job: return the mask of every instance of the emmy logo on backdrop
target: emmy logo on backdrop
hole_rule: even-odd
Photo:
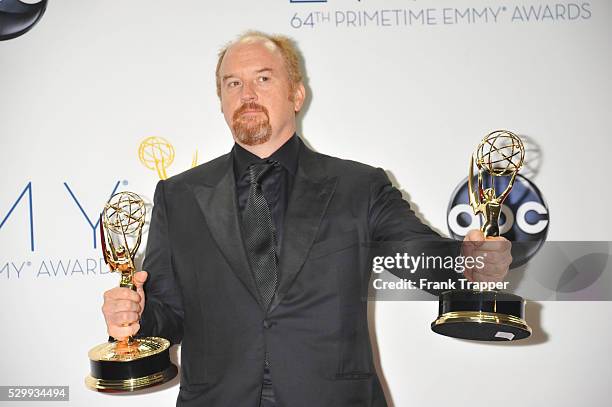
[[[110,340],[91,349],[88,354],[90,361],[91,372],[85,379],[86,387],[101,392],[125,392],[138,390],[170,381],[177,373],[177,367],[171,363],[169,356],[170,343],[167,339],[156,337],[134,338],[130,336],[120,340]],[[101,244],[104,258],[110,269],[121,274],[120,286],[136,290],[133,278],[135,272],[134,257],[140,245],[146,214],[144,201],[137,195],[131,192],[121,192],[112,196],[102,212],[100,222]]]
[[[173,163],[175,156],[175,151],[173,146],[165,138],[152,136],[145,139],[139,144],[138,155],[141,163],[149,169],[157,171],[158,175],[161,180],[167,179],[168,177],[166,169]],[[193,156],[192,160],[191,169],[197,165],[198,157],[197,149]]]
[[[447,336],[465,339],[491,341],[514,340],[526,338],[531,335],[531,329],[524,320],[525,310],[525,302],[521,296],[492,290],[449,290],[439,296],[439,316],[431,325],[432,331]],[[475,153],[470,159],[468,183],[469,202],[475,214],[480,214],[483,218],[481,229],[485,237],[499,236],[499,219],[503,203],[510,193],[517,175],[523,165],[525,156],[525,148],[520,138],[512,132],[505,130],[497,130],[487,135],[478,146]],[[500,194],[496,189],[496,185],[500,185],[503,177],[508,181]],[[474,185],[474,163],[478,169],[476,187]]]

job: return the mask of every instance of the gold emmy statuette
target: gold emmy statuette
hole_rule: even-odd
[[[91,372],[85,379],[86,386],[93,390],[103,392],[130,392],[157,385],[171,380],[178,372],[177,367],[171,363],[169,356],[170,341],[157,337],[135,338],[131,336],[120,341],[110,340],[91,349],[88,354],[90,361]],[[137,195],[131,192],[121,192],[112,196],[106,205],[100,218],[101,245],[104,258],[110,269],[121,273],[120,287],[137,290],[132,278],[135,272],[134,257],[140,245],[146,212],[144,201]]]
[[[431,325],[431,329],[437,333],[456,338],[489,341],[502,341],[523,339],[531,336],[531,329],[525,321],[525,302],[521,296],[492,290],[451,290],[441,294],[439,298],[439,316]],[[475,155],[471,157],[468,181],[469,201],[474,213],[482,215],[483,221],[481,229],[486,237],[499,236],[499,221],[502,205],[512,189],[516,176],[523,165],[525,153],[524,145],[518,136],[508,130],[497,130],[487,135],[478,146]],[[500,194],[495,188],[495,180],[500,177],[507,177],[508,184]],[[476,187],[473,172],[474,163],[478,169]]]

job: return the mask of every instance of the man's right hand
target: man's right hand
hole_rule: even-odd
[[[108,291],[104,292],[104,301],[102,309],[107,326],[107,331],[109,335],[118,340],[121,340],[129,336],[134,336],[140,328],[139,320],[145,305],[145,295],[143,285],[149,275],[146,271],[139,271],[134,274],[133,280],[136,286],[137,292],[125,287],[116,287]]]

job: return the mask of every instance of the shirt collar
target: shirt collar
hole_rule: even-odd
[[[253,154],[235,142],[232,152],[235,175],[238,180],[251,164],[263,162],[268,160],[277,161],[292,175],[296,175],[299,152],[299,144],[297,135],[294,133],[292,137],[285,142],[284,144],[268,157],[263,159]]]

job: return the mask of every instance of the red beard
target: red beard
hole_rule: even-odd
[[[246,145],[256,145],[265,143],[270,139],[272,130],[270,124],[268,111],[265,107],[253,102],[249,102],[242,105],[239,109],[234,112],[232,119],[232,126],[233,132],[237,140]],[[264,114],[250,115],[242,115],[248,111],[257,111]]]

